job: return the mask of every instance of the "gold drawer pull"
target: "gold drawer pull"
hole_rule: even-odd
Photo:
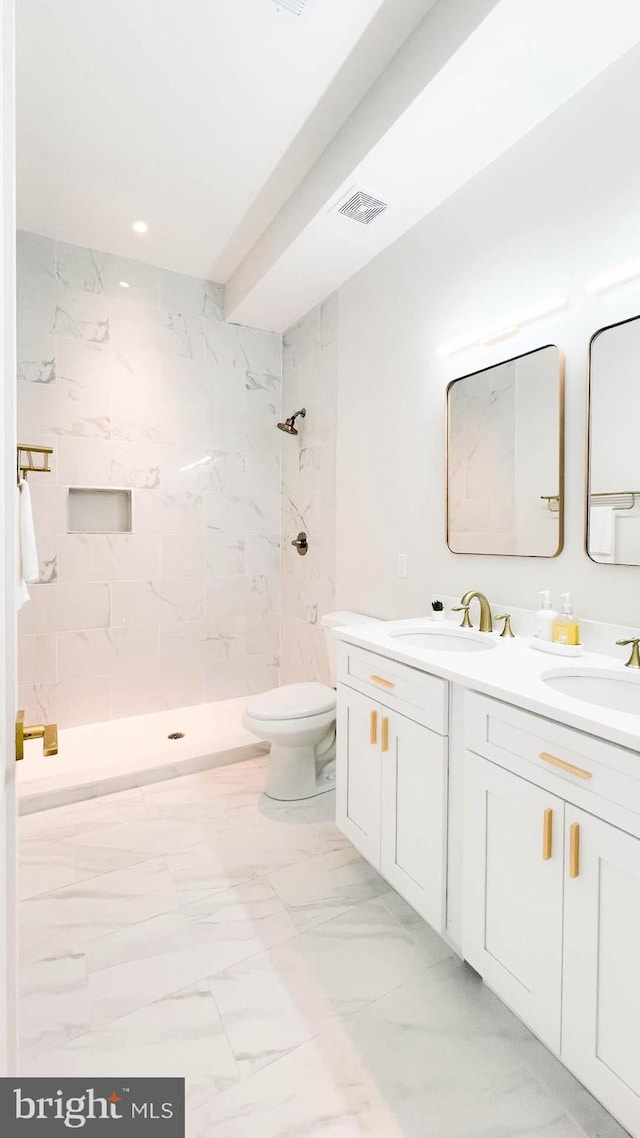
[[[549,753],[541,752],[539,758],[547,763],[563,770],[575,776],[584,780],[588,780],[592,778],[592,773],[582,768],[572,764]]]
[[[370,744],[375,744],[377,741],[377,718],[378,714],[375,710],[370,712]]]
[[[569,874],[570,878],[578,878],[580,870],[580,826],[577,822],[570,825],[570,853]]]
[[[395,683],[388,680],[380,676],[376,675],[371,675],[370,680],[383,686],[387,688],[391,688],[395,687]]]
[[[381,747],[382,752],[387,752],[389,749],[389,720],[386,716],[382,718]]]
[[[543,860],[550,860],[552,856],[553,822],[553,810],[549,808],[544,811],[543,826],[543,849],[542,856]]]

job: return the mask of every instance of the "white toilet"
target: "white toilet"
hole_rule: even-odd
[[[282,686],[249,698],[243,714],[243,725],[253,734],[271,744],[266,791],[268,798],[284,801],[307,799],[330,790],[335,786],[336,695],[335,688],[317,682],[307,682]],[[338,627],[371,622],[373,618],[347,611],[327,614],[321,618],[332,684],[336,682],[336,642],[330,629]]]

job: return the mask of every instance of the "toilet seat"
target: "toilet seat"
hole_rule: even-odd
[[[266,722],[281,720],[293,720],[311,717],[335,710],[336,704],[336,692],[332,688],[318,682],[307,682],[287,685],[250,697],[247,702],[245,709],[246,714],[253,719]]]

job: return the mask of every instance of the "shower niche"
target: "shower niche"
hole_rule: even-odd
[[[70,487],[68,491],[67,510],[67,532],[71,534],[106,534],[131,533],[133,528],[132,521],[133,506],[131,489]]]

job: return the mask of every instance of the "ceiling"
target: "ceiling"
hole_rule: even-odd
[[[98,249],[131,256],[193,275],[225,281],[434,0],[309,0],[300,18],[263,0],[17,0],[18,222],[22,228]],[[150,229],[143,239],[131,233],[131,223],[144,218]]]
[[[429,54],[448,27],[439,13],[457,28],[463,3],[451,0],[436,6],[424,22],[429,34],[415,60],[423,74],[421,89],[363,156],[339,166],[334,157],[334,184],[322,172],[331,156],[328,149],[306,180],[331,191],[304,203],[299,189],[287,203],[287,212],[296,215],[296,223],[285,232],[282,217],[276,219],[227,284],[227,316],[238,322],[284,330],[364,266],[640,42],[640,4],[635,0],[499,0],[456,45],[447,39],[449,56],[429,73]],[[369,228],[344,219],[337,210],[347,194],[359,184],[389,203],[389,207]],[[388,67],[387,78],[402,63],[401,54]],[[554,177],[553,171],[541,172],[541,176]]]
[[[283,331],[640,42],[639,0],[327,0],[309,0],[300,18],[266,0],[18,0],[18,222],[21,228],[226,283],[227,320]],[[369,227],[341,217],[337,208],[356,185],[388,201],[390,207]],[[136,218],[148,222],[149,232],[140,238],[130,228]]]

